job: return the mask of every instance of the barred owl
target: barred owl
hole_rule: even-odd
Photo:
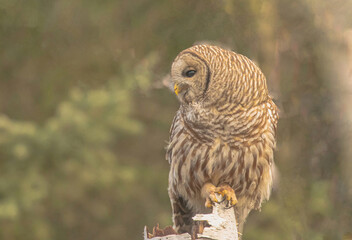
[[[171,70],[171,77],[175,92],[180,102],[180,107],[175,116],[171,128],[166,157],[170,164],[169,181],[169,194],[173,211],[173,220],[175,230],[180,233],[191,232],[193,223],[192,218],[195,214],[211,212],[211,206],[216,199],[215,194],[225,195],[228,202],[234,209],[240,230],[251,209],[260,209],[262,201],[269,199],[273,180],[273,153],[276,143],[275,139],[278,117],[277,108],[268,93],[265,77],[261,71],[251,60],[244,56],[216,46],[204,45],[196,45],[181,52],[173,62]]]

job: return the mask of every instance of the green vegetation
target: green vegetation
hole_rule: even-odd
[[[270,201],[265,203],[261,212],[253,212],[246,223],[245,234],[247,240],[307,239],[311,240],[340,239],[351,230],[352,223],[351,138],[352,113],[347,102],[351,91],[344,74],[351,65],[351,35],[347,30],[352,27],[351,1],[339,0],[328,1],[288,0],[210,0],[202,1],[188,0],[78,1],[60,0],[0,0],[0,239],[44,240],[49,239],[141,239],[144,225],[151,226],[158,222],[163,226],[171,224],[171,210],[167,193],[168,164],[164,156],[169,127],[178,104],[174,95],[161,85],[176,54],[199,40],[223,44],[255,60],[267,77],[269,87],[281,110],[276,158],[280,176]]]

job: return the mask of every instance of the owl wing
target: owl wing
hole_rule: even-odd
[[[169,194],[171,202],[173,213],[173,218],[174,226],[175,230],[179,233],[190,232],[192,227],[193,222],[192,218],[194,214],[192,210],[187,206],[187,200],[180,196],[177,192],[175,188],[176,186],[172,184],[172,176],[169,183]],[[170,139],[169,144],[167,148],[166,157],[171,166],[176,163],[172,159],[174,148],[177,142],[178,132],[182,131],[181,120],[181,113],[182,112],[178,111],[175,116],[172,124],[170,130]]]
[[[180,123],[180,111],[179,109],[177,113],[176,113],[171,126],[169,133],[170,135],[169,142],[166,153],[166,158],[170,165],[172,162],[172,155],[173,145],[175,142],[174,140],[176,132],[176,129]]]

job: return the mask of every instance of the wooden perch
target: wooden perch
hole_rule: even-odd
[[[238,240],[238,235],[236,221],[234,211],[232,207],[230,208],[227,207],[227,201],[223,201],[222,203],[217,203],[213,206],[213,210],[211,214],[198,214],[193,217],[194,222],[201,221],[207,221],[210,227],[205,227],[202,234],[198,234],[198,239],[228,240]],[[148,233],[146,226],[144,232],[144,240],[192,240],[191,236],[187,233],[181,234],[176,234],[172,228],[168,227],[163,230],[157,226],[153,230],[153,234]]]

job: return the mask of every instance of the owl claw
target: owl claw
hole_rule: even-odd
[[[213,204],[212,205],[212,200],[211,202],[210,198],[206,198],[205,205],[206,208],[211,208]]]
[[[225,184],[226,185],[222,185],[216,188],[216,193],[221,194],[221,195],[225,201],[226,199],[229,206],[230,207],[234,206],[237,202],[237,199],[234,190],[229,186]]]
[[[217,203],[219,202],[215,194],[215,192],[211,193],[210,193],[208,197],[206,199],[205,205],[207,208],[211,208],[213,204],[213,203]]]
[[[227,204],[229,208],[233,206],[237,203],[237,199],[234,191],[229,185],[225,184],[218,187],[216,187],[212,184],[211,183],[207,183],[203,186],[202,191],[203,198],[204,196],[206,200],[205,203],[205,207],[210,208],[215,203],[219,203],[219,198],[215,195],[221,195],[221,202],[227,200]]]

